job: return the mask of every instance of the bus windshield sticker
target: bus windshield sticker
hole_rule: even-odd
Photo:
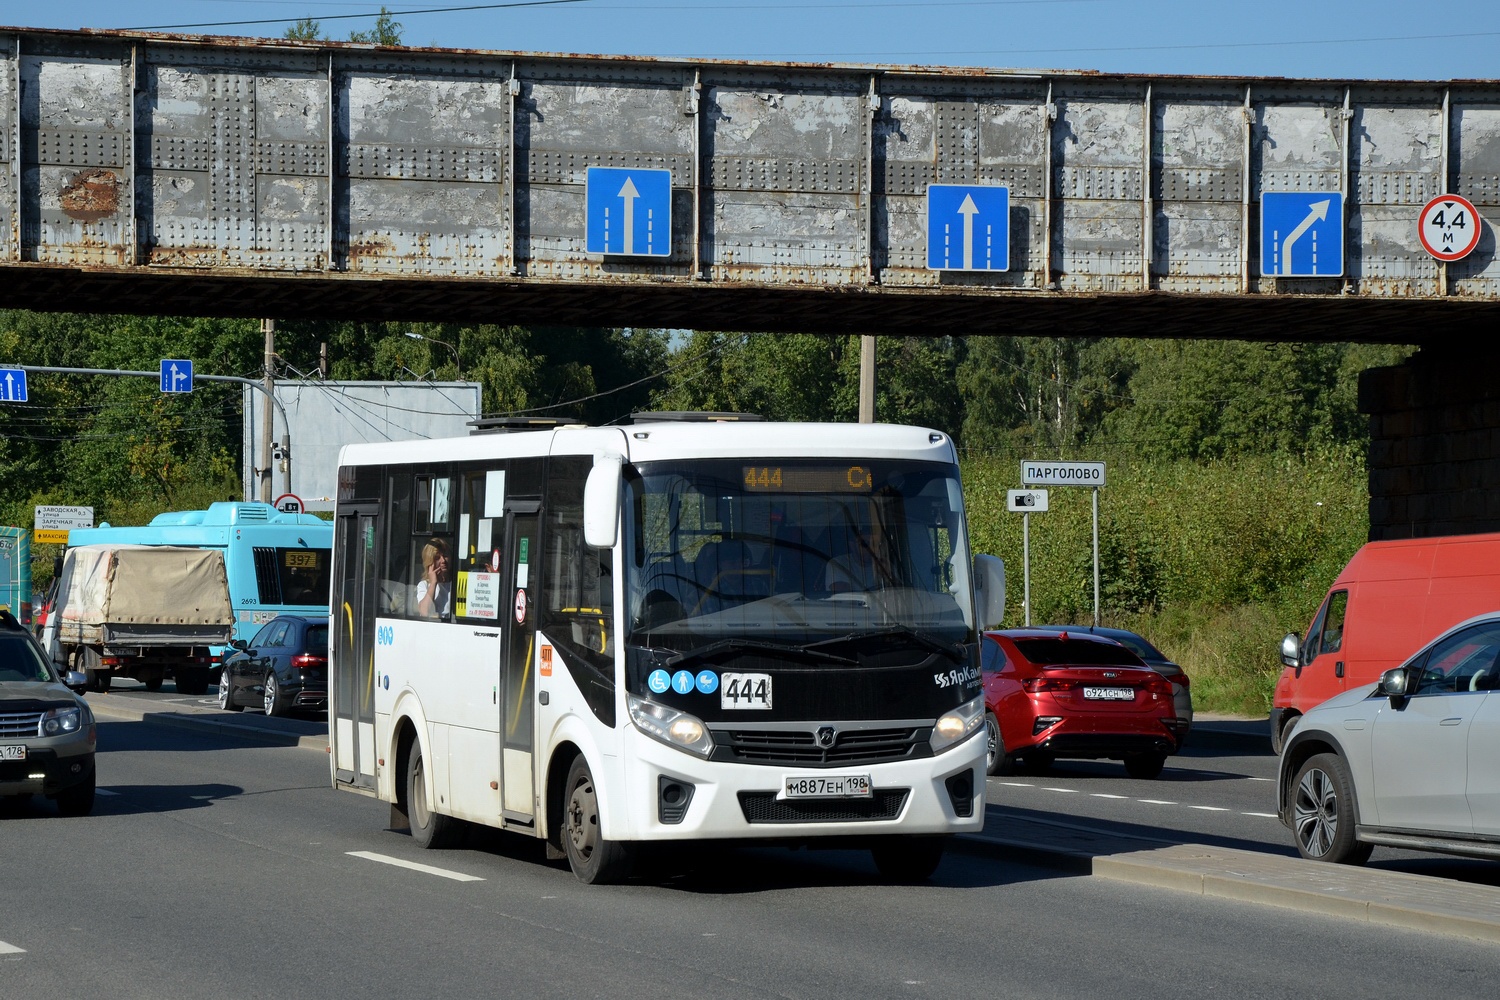
[[[467,598],[466,617],[498,620],[500,602],[500,580],[498,574],[483,572],[469,572],[467,576]]]
[[[503,516],[504,510],[505,484],[505,474],[503,470],[486,472],[484,507],[484,516],[490,518]]]

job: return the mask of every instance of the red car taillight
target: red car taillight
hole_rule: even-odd
[[[1065,691],[1075,686],[1071,681],[1043,676],[1037,677],[1023,678],[1020,682],[1024,690],[1030,693]]]
[[[1168,697],[1172,696],[1172,686],[1168,679],[1158,674],[1153,673],[1145,684],[1146,690],[1154,694],[1162,695]]]
[[[292,657],[291,662],[292,667],[299,670],[305,670],[326,667],[326,657],[317,656],[306,654],[300,654]]]

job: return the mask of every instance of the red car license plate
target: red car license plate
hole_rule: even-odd
[[[1083,687],[1083,695],[1086,700],[1129,701],[1134,700],[1135,692],[1133,688],[1125,687]]]

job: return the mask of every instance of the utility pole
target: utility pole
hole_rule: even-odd
[[[859,423],[873,423],[875,419],[876,353],[876,338],[872,335],[861,335],[859,398]]]
[[[263,414],[260,455],[265,467],[260,480],[260,500],[269,504],[272,500],[272,477],[274,469],[272,454],[274,431],[274,409],[267,405]],[[274,381],[275,349],[275,319],[262,319],[261,328],[264,335],[264,356],[263,385],[268,398],[275,399]]]

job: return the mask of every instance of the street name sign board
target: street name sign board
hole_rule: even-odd
[[[927,187],[928,270],[1005,271],[1009,269],[1009,191],[1007,186],[983,185],[946,185],[934,184]]]
[[[1458,195],[1441,195],[1430,200],[1423,208],[1419,221],[1418,232],[1422,245],[1430,255],[1440,261],[1451,262],[1464,258],[1477,247],[1482,233],[1482,219],[1472,203]]]
[[[160,363],[160,391],[164,393],[187,393],[193,390],[193,361],[185,359],[163,359]]]
[[[586,172],[586,253],[607,255],[668,257],[671,252],[671,171],[667,169],[589,167]]]
[[[92,528],[94,524],[94,509],[90,507],[38,505],[34,509],[34,529],[59,529]]]
[[[1009,490],[1007,494],[1007,511],[1026,513],[1047,512],[1049,508],[1048,499],[1048,490]]]
[[[1268,277],[1337,277],[1344,273],[1344,196],[1338,192],[1267,192],[1262,194],[1261,221],[1262,274]]]
[[[27,402],[28,397],[27,372],[23,369],[13,368],[0,369],[0,401]]]
[[[1105,485],[1105,462],[1053,462],[1032,460],[1021,462],[1021,481],[1026,486],[1072,486],[1101,487]]]

